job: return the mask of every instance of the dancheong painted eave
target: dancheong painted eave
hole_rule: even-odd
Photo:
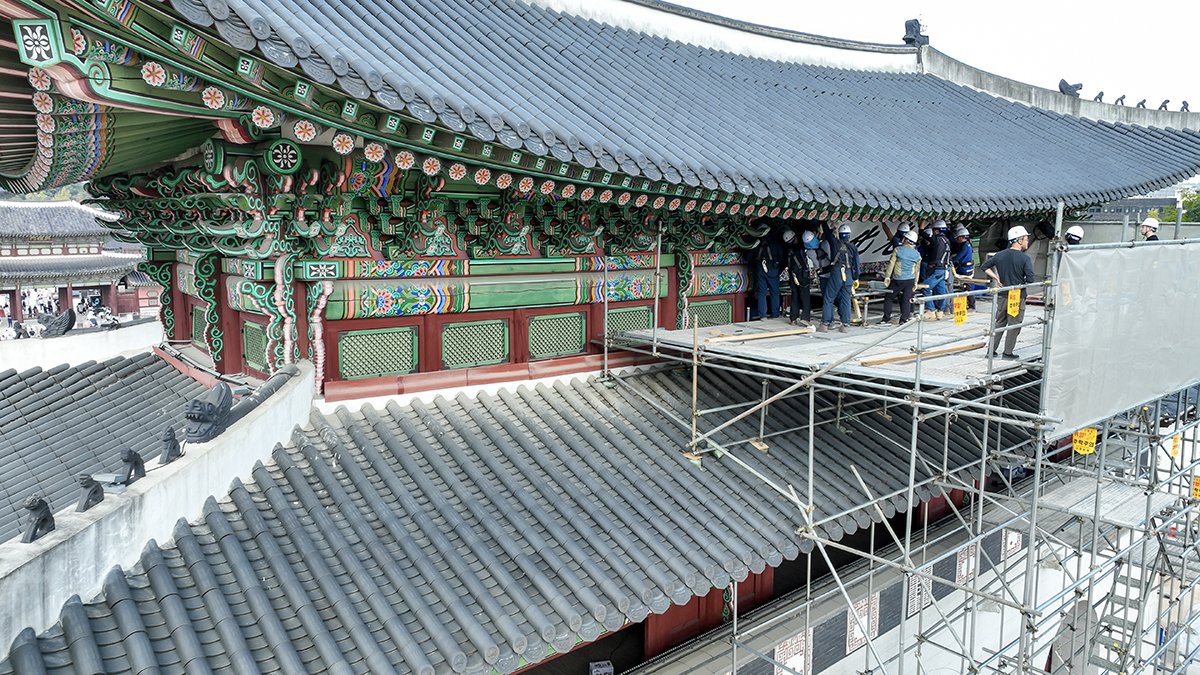
[[[838,207],[880,206],[917,211],[1023,211],[1064,198],[1071,206],[1167,184],[1200,168],[1200,138],[1191,133],[1108,125],[1062,116],[1016,104],[927,75],[833,68],[733,54],[606,24],[515,0],[478,5],[457,0],[393,3],[303,3],[292,0],[253,0],[210,10],[211,4],[178,0],[171,6],[196,27],[211,27],[238,49],[255,50],[277,65],[298,70],[315,81],[409,114],[422,122],[463,129],[482,140],[628,174],[744,194],[789,196]],[[1157,148],[1161,158],[1145,157],[1146,146]]]
[[[648,0],[628,7],[651,17],[637,26],[615,26],[571,12],[572,3],[446,0],[390,3],[263,0],[224,2],[122,0],[73,18],[63,46],[112,76],[93,95],[122,111],[120,116],[101,105],[94,126],[116,123],[160,105],[175,128],[158,139],[162,149],[141,156],[144,166],[164,162],[204,132],[183,122],[221,121],[224,133],[262,107],[264,117],[288,110],[288,129],[310,117],[316,130],[341,130],[333,148],[383,144],[438,156],[445,167],[455,158],[510,167],[528,175],[677,196],[754,202],[758,216],[776,207],[855,213],[998,215],[1047,212],[1061,199],[1070,207],[1101,202],[1171,184],[1200,170],[1200,137],[1191,131],[1097,121],[995,96],[953,69],[928,67],[939,55],[931,49],[858,43],[692,17]],[[74,169],[82,177],[116,173],[111,142],[95,151],[102,159]],[[120,76],[143,80],[156,89],[149,95],[113,96],[122,83]],[[14,181],[14,190],[56,180],[53,167],[34,165],[38,181]],[[681,37],[669,25],[688,21],[702,26]],[[653,31],[655,14],[667,28]]]

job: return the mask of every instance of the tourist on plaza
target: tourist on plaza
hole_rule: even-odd
[[[951,251],[949,242],[946,236],[947,226],[944,220],[937,220],[933,227],[933,234],[924,256],[928,271],[927,276],[923,278],[922,283],[926,285],[925,296],[936,296],[948,293],[947,276],[949,272],[951,257]],[[943,312],[947,310],[947,299],[942,299],[925,302],[925,319],[941,320]]]
[[[918,238],[916,232],[911,230],[905,233],[902,245],[895,249],[886,268],[884,282],[889,292],[884,298],[882,325],[891,322],[893,304],[898,298],[899,304],[899,325],[908,322],[911,317],[912,301],[916,278],[921,259],[920,255],[915,248]]]
[[[1157,218],[1151,217],[1147,217],[1141,224],[1141,233],[1146,241],[1158,241],[1159,239],[1157,234],[1160,224]]]
[[[974,275],[974,254],[969,232],[965,225],[959,224],[955,230],[954,240],[951,245],[952,253],[952,262],[955,276],[969,278]],[[976,299],[975,295],[969,295],[966,299],[968,310],[974,310]],[[982,287],[968,282],[964,287],[968,290],[978,290]]]
[[[835,304],[840,322],[839,331],[845,333],[850,320],[852,288],[860,273],[860,261],[858,252],[854,244],[850,241],[851,229],[849,225],[844,224],[835,231],[826,222],[824,240],[819,247],[826,264],[821,270],[820,277],[823,300],[822,322],[817,328],[818,332],[827,332],[832,326]]]
[[[769,231],[759,242],[758,246],[755,250],[755,284],[757,319],[776,318],[780,317],[780,279],[781,269],[785,262],[784,246],[779,235],[773,231]],[[794,233],[789,232],[794,238]]]
[[[810,288],[814,272],[819,269],[817,250],[821,243],[816,234],[809,230],[804,230],[798,243],[794,242],[789,245],[787,263],[791,289],[791,299],[789,311],[789,324],[807,327],[811,325],[811,297]]]
[[[1009,247],[984,261],[980,269],[997,285],[1003,287],[1027,285],[1035,281],[1032,259],[1025,252],[1030,246],[1030,237],[1028,232],[1023,226],[1014,226],[1008,230],[1007,236]],[[1019,326],[1023,321],[1028,289],[1022,288],[1020,292],[1020,301],[1017,315],[1011,316],[1008,312],[1008,305],[1004,294],[999,295],[996,308],[995,329],[998,331],[1007,326]],[[1004,339],[1005,349],[1001,356],[1006,359],[1017,359],[1014,348],[1021,328],[1017,327],[1002,333],[997,331],[993,338],[991,348],[992,356],[996,356],[1002,336]]]

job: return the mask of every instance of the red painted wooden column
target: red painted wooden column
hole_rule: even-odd
[[[229,276],[226,272],[219,272],[214,297],[217,304],[219,318],[218,323],[224,335],[223,358],[217,370],[223,374],[231,374],[244,372],[243,353],[243,346],[240,317],[236,309],[230,306],[227,290],[227,280]]]

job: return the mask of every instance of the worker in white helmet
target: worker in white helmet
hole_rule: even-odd
[[[1159,239],[1157,234],[1160,224],[1157,218],[1151,217],[1147,217],[1141,224],[1141,233],[1146,241],[1158,241]]]
[[[1064,238],[1065,242],[1069,245],[1077,245],[1082,243],[1084,235],[1084,231],[1082,227],[1078,225],[1075,225],[1068,228],[1065,233]]]
[[[1019,225],[1009,228],[1007,235],[1009,247],[987,259],[979,268],[999,287],[1021,286],[1033,283],[1035,279],[1032,260],[1026,252],[1030,244],[1030,235],[1024,227]],[[1000,330],[1008,326],[1018,326],[1023,323],[1027,289],[1021,288],[1019,309],[1016,316],[1009,316],[1005,294],[997,295],[995,327],[997,331],[993,338],[991,347],[992,355],[996,357],[1001,338],[1004,338],[1005,349],[1001,356],[1006,359],[1016,359],[1015,348],[1020,328],[1012,328],[1006,331]]]
[[[846,223],[835,229],[826,224],[824,241],[821,243],[819,256],[825,265],[819,275],[821,283],[823,303],[822,321],[817,327],[817,332],[826,332],[832,328],[835,305],[840,320],[839,331],[846,332],[850,320],[852,288],[860,273],[860,263],[859,254],[855,245],[851,240],[851,227]]]

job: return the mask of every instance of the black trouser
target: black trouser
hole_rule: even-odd
[[[890,321],[893,303],[898,297],[900,308],[900,323],[906,322],[911,318],[912,301],[916,279],[909,279],[905,280],[893,279],[888,287],[889,293],[884,296],[883,315],[883,321]]]
[[[791,298],[789,310],[789,319],[794,322],[798,317],[804,321],[811,321],[811,302],[810,285],[807,273],[803,280],[797,280],[794,275],[791,280]]]
[[[1014,317],[1009,315],[1007,311],[1007,300],[1004,294],[1000,294],[997,301],[995,327],[998,330],[1005,327],[1019,325],[1024,322],[1025,304],[1024,297],[1020,304],[1018,314]],[[996,333],[993,338],[991,351],[996,352],[1003,338],[1005,348],[1003,354],[1013,354],[1021,328],[1015,328],[1002,333]]]

